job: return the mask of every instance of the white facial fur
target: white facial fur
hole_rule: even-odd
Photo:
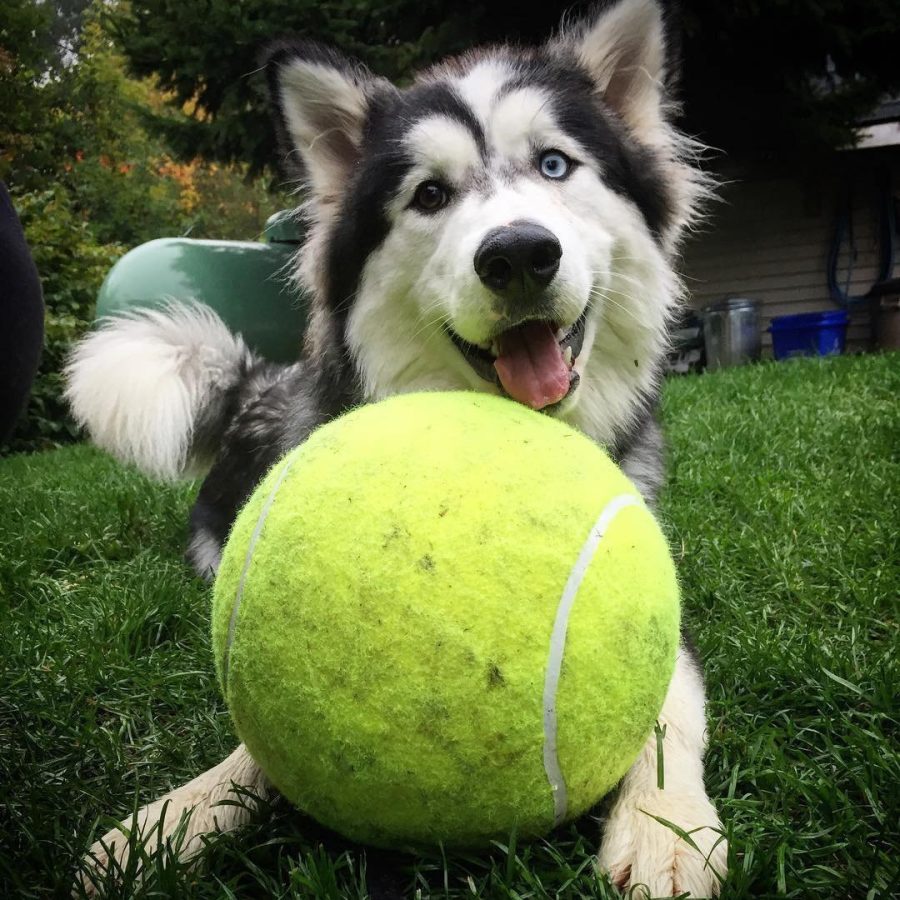
[[[517,75],[516,51],[502,49],[453,61],[422,76],[420,83],[449,82],[483,127],[487,151],[484,155],[466,125],[441,114],[421,119],[404,140],[416,164],[386,209],[391,226],[384,241],[367,259],[344,332],[359,368],[366,400],[421,389],[499,390],[476,373],[445,333],[448,326],[470,343],[484,343],[501,316],[496,299],[474,272],[474,253],[488,230],[521,218],[536,222],[555,234],[564,251],[551,293],[558,322],[565,327],[588,309],[583,347],[575,366],[581,377],[578,389],[553,411],[601,442],[612,442],[641,410],[645,397],[653,391],[666,340],[667,322],[680,297],[681,287],[671,263],[682,230],[692,222],[697,201],[708,193],[708,184],[694,163],[695,147],[669,124],[665,40],[658,0],[619,0],[585,21],[567,27],[544,48],[545,57],[570,65],[574,55],[593,82],[594,96],[618,117],[623,130],[652,152],[664,180],[672,212],[661,233],[653,237],[635,204],[609,187],[596,163],[556,124],[544,87],[524,85],[505,95],[502,87]],[[309,235],[301,256],[300,279],[315,295],[327,295],[326,247],[339,203],[361,154],[362,115],[371,97],[394,89],[357,67],[339,67],[322,78],[320,57],[306,62],[302,57],[282,64],[280,99],[298,151],[307,170]],[[437,177],[455,191],[450,206],[429,216],[408,208],[418,183]],[[535,167],[537,150],[558,149],[582,164],[564,182],[544,180]],[[328,308],[316,303],[307,343],[330,333]]]
[[[509,74],[495,58],[477,65],[456,87],[479,115],[488,147],[486,161],[468,127],[443,115],[423,119],[407,134],[406,149],[416,162],[387,210],[392,223],[388,236],[367,262],[346,332],[362,373],[366,393],[371,400],[393,393],[426,389],[476,389],[494,392],[498,389],[478,376],[445,334],[448,327],[473,345],[489,342],[501,317],[494,294],[481,283],[474,268],[474,256],[486,233],[520,218],[538,223],[556,236],[564,250],[552,289],[554,318],[565,330],[587,309],[586,337],[575,367],[582,384],[557,413],[601,441],[608,442],[633,416],[645,392],[651,391],[656,373],[652,364],[663,348],[666,321],[679,287],[664,256],[635,206],[606,185],[590,156],[554,122],[548,95],[532,87],[497,96]],[[418,185],[429,179],[439,179],[453,190],[453,201],[444,209],[430,215],[408,208]],[[547,180],[535,168],[536,153],[551,149],[561,150],[577,164],[564,180]]]

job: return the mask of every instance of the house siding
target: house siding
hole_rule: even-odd
[[[890,170],[895,197],[900,186],[900,146],[882,150],[839,154],[830,168],[810,175],[725,173],[719,195],[721,199],[711,207],[708,225],[689,239],[685,249],[682,269],[691,298],[690,303],[696,310],[727,297],[748,297],[760,301],[764,354],[771,353],[771,339],[766,329],[774,316],[835,309],[827,285],[827,258],[834,234],[836,211],[851,184],[855,256],[850,266],[849,244],[845,237],[838,269],[839,283],[853,295],[865,294],[877,279],[879,258],[877,190],[884,167]],[[871,327],[869,310],[861,308],[852,310],[848,336],[849,350],[863,350],[871,347]]]

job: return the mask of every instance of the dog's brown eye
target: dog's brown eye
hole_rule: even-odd
[[[431,180],[422,183],[417,188],[413,200],[413,206],[424,212],[434,212],[446,206],[449,201],[449,192],[446,187],[439,182]]]

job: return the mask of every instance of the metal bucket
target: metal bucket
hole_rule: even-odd
[[[707,369],[711,370],[743,364],[759,359],[761,354],[761,333],[759,319],[759,302],[746,298],[728,298],[705,308],[703,312],[704,335]]]

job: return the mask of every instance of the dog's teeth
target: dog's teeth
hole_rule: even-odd
[[[566,334],[565,330],[562,328],[558,328],[556,332],[556,339],[559,343],[565,338]]]
[[[499,343],[495,340],[491,342],[489,349],[491,353],[496,357],[499,357]]]
[[[565,362],[570,368],[573,364],[573,352],[571,346],[566,346],[563,356]]]

